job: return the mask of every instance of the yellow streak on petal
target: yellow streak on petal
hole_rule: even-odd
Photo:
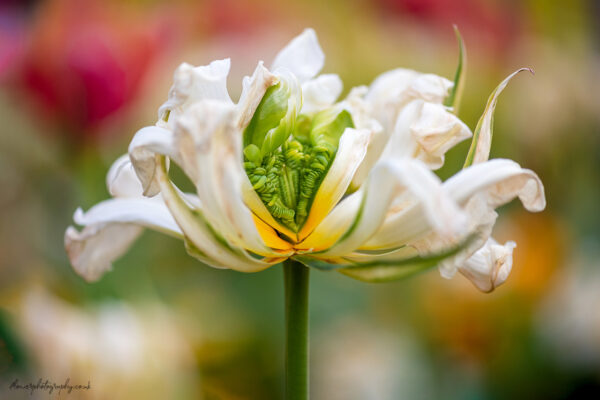
[[[292,244],[282,239],[277,235],[275,230],[270,226],[254,214],[252,214],[258,232],[266,245],[271,248],[278,250],[285,250],[291,254],[292,250]]]
[[[244,202],[253,213],[256,216],[264,223],[292,240],[296,240],[297,236],[296,234],[276,221],[272,216],[260,198],[254,190],[247,177],[242,183],[242,193]]]
[[[348,227],[347,225],[337,225],[330,230],[318,229],[314,231],[303,241],[294,247],[300,251],[308,251],[313,252],[324,250],[332,246],[344,233]]]
[[[335,206],[343,196],[347,189],[356,170],[364,158],[371,135],[370,131],[347,128],[340,139],[338,151],[330,168],[326,176],[318,190],[314,199],[307,219],[304,225],[298,234],[298,238],[300,241],[307,237],[327,215]]]

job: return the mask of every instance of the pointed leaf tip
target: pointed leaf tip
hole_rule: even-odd
[[[493,121],[495,109],[499,95],[503,91],[510,81],[514,77],[521,72],[528,71],[534,75],[533,68],[524,67],[517,70],[504,79],[494,90],[489,97],[485,109],[476,126],[468,153],[464,164],[463,169],[468,167],[475,163],[484,162],[488,160],[491,147],[491,143],[493,134]]]
[[[456,115],[458,115],[458,110],[464,89],[466,78],[467,61],[466,56],[466,51],[464,41],[457,26],[453,25],[454,30],[459,48],[459,58],[452,89],[444,101],[444,105],[451,108],[452,112]]]

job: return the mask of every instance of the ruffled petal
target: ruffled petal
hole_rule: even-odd
[[[369,115],[379,122],[382,129],[376,130],[369,145],[367,155],[358,170],[352,184],[352,188],[358,188],[363,183],[371,169],[387,149],[389,142],[406,143],[408,147],[402,154],[406,156],[419,158],[432,168],[439,168],[443,162],[443,150],[440,142],[445,143],[444,150],[471,135],[469,129],[457,119],[444,115],[447,111],[442,104],[453,84],[446,79],[432,74],[424,74],[404,69],[397,69],[385,73],[376,78],[364,96],[364,100]],[[409,104],[419,101],[411,110],[405,111]],[[412,125],[421,119],[421,124],[416,125],[414,131]],[[427,124],[427,118],[433,117],[437,118]],[[423,115],[424,103],[429,104]],[[443,126],[433,125],[434,122]],[[435,152],[430,157],[430,151]],[[454,128],[449,132],[448,128]],[[399,145],[394,146],[397,150]]]
[[[542,211],[545,207],[546,203],[543,184],[539,178],[533,171],[521,168],[516,162],[506,159],[494,159],[483,163],[477,164],[465,169],[448,179],[444,184],[444,188],[457,202],[464,204],[476,193],[485,193],[490,207],[496,208],[518,197],[528,211],[535,212]]]
[[[334,74],[324,74],[304,83],[302,87],[303,104],[302,105],[302,113],[312,113],[317,112],[333,105],[342,92],[343,84],[338,75]]]
[[[468,221],[467,235],[475,238],[468,247],[456,255],[440,263],[440,273],[447,278],[452,277],[461,265],[487,242],[491,235],[493,226],[497,217],[496,208],[509,202],[518,196],[524,207],[531,212],[537,212],[543,210],[546,204],[543,185],[537,175],[532,171],[521,168],[515,161],[500,159],[495,159],[483,163],[477,164],[463,170],[444,183],[444,191],[459,204],[464,207]],[[410,244],[417,248],[421,254],[439,251],[450,244],[435,234],[429,234],[423,238]]]
[[[221,102],[203,101],[195,104],[180,118],[176,126],[175,141],[182,154],[182,160],[186,170],[195,170],[193,175],[199,198],[202,205],[202,212],[209,224],[221,234],[230,245],[245,249],[264,256],[278,256],[279,254],[267,247],[258,231],[251,212],[243,201],[242,185],[248,178],[242,166],[241,132],[234,126],[236,107]]]
[[[370,130],[346,128],[340,139],[338,149],[333,162],[327,173],[316,194],[306,221],[298,234],[298,240],[300,241],[307,237],[315,228],[331,211],[340,200],[346,192],[354,174],[366,153],[367,148],[371,134]]]
[[[125,154],[117,159],[110,168],[106,178],[107,188],[112,197],[120,197],[124,198],[129,197],[142,197],[143,193],[143,189],[131,162],[128,154]]]
[[[378,163],[373,170],[363,188],[350,197],[361,197],[360,206],[356,207],[356,200],[346,199],[346,204],[339,204],[348,209],[353,208],[355,212],[349,227],[333,246],[317,255],[321,257],[334,257],[348,254],[362,246],[381,229],[383,223],[390,214],[397,213],[398,199],[411,198],[411,206],[388,226],[386,231],[374,239],[378,248],[387,247],[379,243],[398,239],[406,241],[432,230],[450,238],[458,238],[464,228],[464,216],[453,201],[448,198],[443,191],[439,179],[420,162],[407,159],[394,161],[388,160]],[[324,222],[323,227],[331,226],[327,216]],[[334,211],[330,219],[339,218]],[[332,236],[340,231],[328,233]],[[388,231],[392,238],[387,238]],[[344,209],[343,214],[348,213]],[[328,235],[324,232],[320,235]]]
[[[453,84],[448,80],[442,77],[431,74],[423,74],[415,71],[404,69],[396,69],[385,73],[376,78],[370,87],[365,99],[369,105],[375,118],[379,120],[389,133],[393,128],[398,115],[402,108],[415,99],[420,99],[427,102],[438,104],[442,104]]]
[[[242,131],[247,127],[251,120],[267,89],[271,86],[276,84],[279,80],[277,76],[271,73],[268,69],[264,67],[262,60],[258,64],[252,76],[250,77],[246,76],[243,80],[243,86],[241,95],[237,105],[238,111],[237,127]]]
[[[394,159],[404,157],[416,158],[424,162],[429,168],[434,169],[440,168],[444,161],[444,153],[461,141],[471,137],[471,131],[464,123],[442,105],[415,100],[407,105],[398,116],[392,135],[381,157],[382,159],[389,158]]]
[[[512,241],[507,242],[502,246],[491,237],[480,250],[477,251],[461,265],[458,266],[458,271],[467,278],[480,290],[484,292],[490,292],[506,281],[511,271],[513,262],[512,255],[516,243]]]
[[[208,65],[195,67],[186,63],[181,64],[176,70],[174,74],[174,82],[169,92],[168,100],[159,108],[157,126],[172,128],[175,120],[185,111],[187,107],[197,101],[205,99],[209,99],[221,101],[231,104],[232,102],[228,93],[227,86],[227,78],[230,68],[230,59],[215,60]]]
[[[315,31],[309,28],[305,30],[298,36],[293,39],[277,54],[272,64],[271,70],[275,71],[279,68],[284,68],[290,70],[297,78],[302,83],[316,76],[323,66],[325,58],[324,54],[319,44]]]
[[[129,146],[129,156],[138,177],[142,185],[144,195],[150,197],[155,196],[160,190],[155,174],[156,166],[155,154],[165,155],[177,161],[179,160],[179,155],[173,143],[173,133],[168,129],[152,126],[140,129],[134,136]]]
[[[194,209],[187,204],[169,179],[166,170],[163,159],[160,164],[157,173],[158,179],[165,202],[171,213],[185,235],[188,245],[188,252],[209,265],[218,268],[229,268],[243,272],[257,272],[265,269],[284,260],[287,257],[275,257],[258,259],[247,252],[242,248],[237,248],[229,245],[223,236],[213,227],[207,221],[202,213],[198,210]]]
[[[112,262],[125,253],[142,231],[143,227],[152,229],[178,237],[182,236],[181,232],[165,205],[160,198],[156,197],[152,199],[136,198],[110,199],[97,204],[85,213],[80,208],[75,212],[74,219],[76,224],[84,226],[83,230],[79,232],[72,226],[68,228],[65,234],[65,246],[71,262],[76,272],[89,282],[99,279],[104,273],[112,268]]]

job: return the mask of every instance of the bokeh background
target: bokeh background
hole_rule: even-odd
[[[181,242],[148,231],[99,283],[88,284],[73,273],[63,249],[63,234],[77,205],[86,209],[108,196],[103,179],[111,162],[123,153],[136,130],[155,121],[157,107],[165,100],[175,67],[184,60],[200,66],[218,58],[233,58],[229,86],[233,98],[239,95],[242,77],[251,73],[260,58],[270,63],[279,48],[309,25],[316,30],[327,57],[325,71],[339,73],[345,84],[345,94],[354,85],[368,84],[380,73],[400,66],[452,77],[458,56],[452,25],[460,27],[468,49],[468,76],[460,117],[473,129],[488,96],[500,80],[519,67],[534,67],[536,76],[519,75],[502,95],[496,113],[492,157],[508,157],[537,172],[545,184],[548,206],[541,214],[527,214],[516,201],[501,209],[495,235],[501,242],[512,238],[518,243],[511,277],[492,294],[482,294],[461,276],[445,281],[435,270],[406,281],[374,285],[364,284],[335,273],[313,272],[311,277],[312,395],[314,399],[567,399],[600,398],[600,22],[600,3],[592,1],[496,0],[352,0],[166,1],[66,0],[2,1],[0,7],[0,398],[173,399],[281,399],[283,392],[283,309],[282,270],[276,267],[253,275],[210,269],[187,256]],[[92,385],[92,390],[57,393],[10,391],[11,381],[37,382],[39,378]],[[460,168],[469,144],[465,142],[451,151],[440,174],[445,179]]]

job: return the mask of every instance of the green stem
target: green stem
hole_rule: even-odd
[[[308,400],[308,363],[309,357],[308,310],[309,268],[296,261],[288,260],[284,262],[285,310],[286,336],[285,369],[286,373],[285,400]]]

